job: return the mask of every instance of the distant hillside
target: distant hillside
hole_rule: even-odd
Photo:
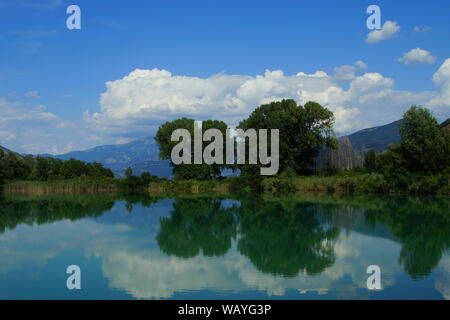
[[[0,150],[1,150],[7,153],[12,153],[18,155],[17,153],[6,148],[0,145]]]
[[[317,169],[328,167],[332,167],[346,170],[349,169],[362,166],[364,161],[364,154],[369,151],[382,152],[388,149],[388,145],[400,142],[400,138],[398,125],[401,120],[399,120],[389,124],[361,130],[349,135],[338,138],[339,147],[338,150],[332,150],[329,148],[322,149],[317,159]]]
[[[390,144],[399,142],[400,138],[398,125],[402,120],[398,120],[389,124],[361,130],[347,136],[349,139],[351,144],[356,151],[363,154],[370,150],[377,152],[382,152],[386,150]]]
[[[84,151],[77,151],[55,156],[54,157],[64,160],[72,158],[90,162],[95,161],[99,162],[106,167],[111,169],[118,177],[123,176],[124,172],[127,167],[132,167],[134,174],[138,175],[143,172],[147,171],[154,175],[161,177],[169,177],[171,173],[169,162],[165,160],[159,160],[159,149],[152,137],[143,137],[124,144],[108,145],[95,147]]]
[[[8,150],[8,149],[1,146],[0,145],[0,150],[3,150],[5,152],[10,152],[10,150]]]
[[[440,124],[441,129],[442,128],[446,128],[444,129],[450,130],[450,118],[447,119],[447,120]]]
[[[147,161],[141,162],[131,165],[132,170],[134,175],[139,175],[143,172],[149,172],[153,175],[159,177],[164,177],[168,178],[172,176],[172,168],[169,160],[151,160]],[[119,173],[118,172],[117,176],[124,176],[124,171],[123,171]]]

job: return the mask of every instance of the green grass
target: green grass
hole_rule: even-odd
[[[3,191],[7,193],[40,194],[60,193],[71,194],[128,191],[129,193],[146,192],[159,195],[164,194],[172,196],[183,194],[212,194],[249,193],[279,194],[296,193],[310,193],[349,194],[431,194],[450,195],[450,190],[448,180],[448,175],[420,176],[401,176],[395,180],[389,181],[381,174],[356,172],[345,172],[328,176],[291,176],[259,177],[258,182],[251,186],[253,182],[247,178],[233,177],[218,181],[174,180],[161,179],[160,181],[131,188],[124,188],[123,179],[105,178],[93,178],[81,177],[76,179],[45,181],[17,181],[8,183],[3,186]]]
[[[328,176],[319,176],[297,177],[293,179],[293,183],[299,191],[314,191],[336,193],[383,193],[388,190],[388,186],[383,176],[379,174],[372,173],[370,174],[356,174]]]
[[[40,194],[57,193],[75,193],[73,194],[82,193],[87,193],[110,192],[118,190],[118,185],[116,180],[112,178],[91,178],[79,177],[81,178],[62,180],[40,181],[16,181],[8,183],[2,186],[3,192],[8,193]]]
[[[177,194],[196,194],[200,193],[205,194],[214,194],[229,193],[231,189],[230,186],[230,182],[226,180],[220,181],[207,181],[185,180],[163,180],[159,182],[150,183],[148,189],[150,193],[162,193],[170,195]]]

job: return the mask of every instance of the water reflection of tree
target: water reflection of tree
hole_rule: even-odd
[[[173,210],[169,218],[162,218],[160,222],[160,230],[157,236],[157,241],[161,250],[165,253],[185,258],[193,257],[199,254],[201,249],[205,256],[219,256],[224,254],[230,249],[232,240],[236,235],[236,221],[232,212],[236,209],[233,207],[228,209],[221,207],[221,199],[214,199],[199,198],[195,199],[176,199]]]
[[[157,237],[158,244],[163,252],[185,258],[197,256],[202,251],[205,256],[224,255],[231,247],[232,239],[236,237],[237,229],[239,224],[239,232],[238,249],[243,255],[247,256],[260,271],[289,277],[297,275],[301,270],[311,274],[317,274],[333,264],[335,260],[333,241],[337,238],[339,233],[337,228],[326,228],[318,218],[316,205],[297,205],[288,208],[277,202],[249,201],[243,201],[241,207],[222,208],[220,199],[177,199],[170,217],[161,219],[160,224],[160,231]]]
[[[37,225],[55,222],[66,219],[73,221],[89,217],[99,217],[105,212],[112,209],[116,200],[125,200],[127,205],[131,206],[130,211],[131,212],[133,204],[139,203],[146,208],[160,199],[142,195],[134,196],[126,196],[114,194],[85,194],[76,196],[60,195],[26,196],[10,196],[0,199],[0,234],[7,229],[14,229],[18,224]]]
[[[162,199],[161,197],[157,197],[151,196],[147,193],[145,192],[134,192],[132,193],[129,192],[121,194],[120,199],[126,200],[125,201],[125,208],[128,213],[132,213],[135,204],[139,204],[144,207],[147,208],[151,207],[151,205],[157,202]]]
[[[111,210],[114,204],[113,198],[109,197],[79,197],[75,198],[61,197],[30,197],[26,199],[2,199],[0,202],[0,232],[3,232],[7,229],[14,229],[18,224],[37,225],[55,222],[65,219],[73,221],[88,217],[97,217],[101,215],[106,211]]]
[[[402,248],[400,253],[399,262],[407,273],[413,278],[416,279],[429,275],[438,264],[444,253],[450,249],[450,226],[449,199],[445,197],[441,198],[419,198],[406,197],[400,198],[388,199],[382,209],[366,213],[368,223],[383,223],[388,225],[393,233],[395,238],[402,243]]]
[[[240,211],[240,223],[241,227],[238,248],[241,253],[249,258],[260,271],[288,277],[296,276],[300,270],[310,274],[318,274],[334,264],[335,258],[333,242],[339,235],[338,228],[327,228],[318,218],[316,205],[298,205],[293,208],[287,208],[276,202],[251,202],[247,203],[243,202]]]
[[[437,198],[422,198],[402,197],[398,198],[360,197],[345,199],[329,199],[323,197],[303,199],[296,197],[291,201],[269,200],[242,200],[240,206],[223,208],[221,199],[208,198],[176,199],[170,217],[161,219],[157,241],[163,252],[185,258],[197,256],[200,252],[207,256],[224,255],[231,247],[232,240],[237,238],[237,249],[251,260],[260,271],[285,276],[293,276],[302,271],[311,274],[317,274],[333,264],[335,257],[333,243],[342,227],[378,237],[394,239],[402,244],[398,262],[412,278],[419,278],[430,274],[450,247],[450,228],[449,197]],[[136,202],[147,208],[160,199],[145,195],[79,195],[72,197],[54,195],[39,197],[10,197],[0,200],[0,233],[13,228],[20,224],[45,224],[65,219],[72,220],[100,216],[105,212],[111,210],[116,200],[125,200],[130,214]]]

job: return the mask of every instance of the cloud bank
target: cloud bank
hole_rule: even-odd
[[[106,90],[100,97],[101,112],[92,113],[86,112],[84,119],[88,125],[108,134],[117,135],[129,134],[131,129],[136,134],[147,134],[163,122],[186,116],[199,120],[210,119],[222,119],[230,125],[235,125],[261,104],[288,98],[294,99],[301,104],[311,101],[317,101],[334,112],[336,119],[335,131],[342,133],[395,121],[413,104],[419,104],[432,108],[436,116],[443,117],[448,116],[450,109],[450,74],[449,70],[450,59],[447,59],[435,74],[433,80],[437,87],[435,91],[412,92],[395,89],[394,80],[375,72],[361,73],[368,66],[360,60],[353,65],[346,65],[335,68],[335,73],[331,75],[319,70],[311,74],[300,72],[293,75],[287,75],[281,70],[266,70],[264,74],[254,76],[217,74],[207,78],[174,75],[167,70],[153,69],[136,69],[123,78],[106,83]]]

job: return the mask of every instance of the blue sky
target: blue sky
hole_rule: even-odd
[[[336,130],[343,133],[396,120],[413,102],[429,107],[440,120],[448,117],[450,108],[450,59],[450,36],[449,1],[240,1],[128,1],[0,0],[0,119],[0,145],[22,152],[39,153],[59,153],[107,143],[121,143],[140,136],[153,134],[161,122],[186,115],[197,119],[220,118],[234,125],[260,103],[283,98],[294,98],[301,104],[313,98],[336,113]],[[381,21],[384,32],[379,41],[368,42],[367,14],[366,9],[371,3],[381,7]],[[81,30],[68,30],[66,26],[66,9],[71,3],[81,7]]]

